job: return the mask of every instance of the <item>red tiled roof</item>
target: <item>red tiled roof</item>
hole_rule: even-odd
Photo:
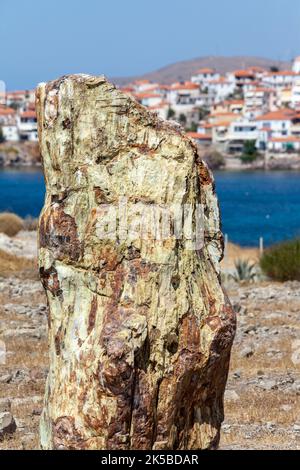
[[[292,120],[296,113],[292,110],[288,109],[283,109],[272,112],[270,112],[256,118],[256,121],[277,121],[288,120]]]
[[[142,85],[151,83],[150,80],[144,79],[140,80],[137,80],[133,82],[135,85]]]
[[[153,93],[144,92],[140,93],[135,93],[134,96],[138,99],[155,98],[161,98],[161,95],[160,95],[156,93]]]
[[[15,110],[11,108],[5,107],[0,107],[0,115],[4,116],[11,115],[15,114]]]
[[[246,70],[240,70],[234,71],[234,74],[236,78],[242,78],[249,77],[254,78],[254,74],[252,70],[250,69]]]
[[[294,137],[296,136],[290,136],[288,137],[283,137],[271,138],[270,137],[269,142],[274,142],[289,143],[300,142],[300,138]]]
[[[214,74],[215,72],[215,70],[211,68],[203,68],[199,69],[195,72],[198,74]]]
[[[201,133],[195,132],[187,132],[187,135],[192,138],[196,140],[212,140],[212,137],[209,135]]]
[[[290,70],[282,70],[284,71],[273,72],[269,72],[268,71],[267,76],[295,76],[300,75],[295,72]]]
[[[170,89],[173,90],[188,90],[199,89],[199,86],[196,84],[192,82],[186,82],[182,83],[175,83],[171,85]]]
[[[31,110],[28,110],[20,114],[20,117],[23,118],[36,118],[36,112]]]

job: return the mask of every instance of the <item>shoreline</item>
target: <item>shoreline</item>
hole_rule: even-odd
[[[219,168],[214,168],[210,170],[214,173],[219,172],[232,172],[236,173],[241,172],[261,172],[265,173],[272,172],[300,172],[300,158],[299,161],[299,166],[295,167],[291,166],[282,167],[276,166],[271,168],[245,165],[237,166],[223,166]],[[42,170],[42,164],[39,162],[35,163],[26,163],[22,164],[0,165],[0,171],[7,170],[14,170],[35,169]]]

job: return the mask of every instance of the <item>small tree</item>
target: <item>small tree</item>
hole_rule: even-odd
[[[254,140],[250,140],[252,141],[245,141],[244,144],[243,152],[240,158],[243,164],[244,163],[251,163],[255,161],[258,158],[259,154],[256,147],[256,141]]]
[[[186,123],[187,119],[185,114],[181,113],[179,116],[179,120],[180,124],[184,126]]]
[[[17,111],[18,110],[21,108],[21,104],[17,102],[11,102],[10,104],[10,108],[11,108]]]
[[[167,118],[168,120],[174,118],[175,116],[175,111],[170,107],[169,107],[167,115]]]
[[[275,65],[271,65],[273,66],[270,66],[270,72],[277,73],[275,72],[279,72],[279,67]]]
[[[205,119],[210,113],[210,111],[206,108],[203,107],[199,108],[199,119],[200,121]]]
[[[4,136],[2,127],[0,125],[0,143],[3,143],[5,141],[5,137]]]
[[[193,121],[192,120],[190,127],[186,130],[192,132],[197,132],[197,124]]]

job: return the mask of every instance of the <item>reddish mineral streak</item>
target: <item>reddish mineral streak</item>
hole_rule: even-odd
[[[49,302],[49,325],[50,367],[41,422],[41,448],[46,449],[182,449],[216,449],[218,445],[223,414],[223,399],[235,326],[234,314],[220,283],[219,261],[223,253],[223,242],[212,175],[198,155],[196,147],[179,128],[163,121],[102,78],[74,74],[40,86],[37,91],[37,107],[40,142],[47,193],[39,225],[39,255],[40,275]],[[186,248],[182,240],[119,240],[118,236],[103,240],[97,233],[97,228],[103,217],[106,203],[117,205],[125,195],[129,201],[147,207],[177,204],[204,204],[204,248],[195,251]]]

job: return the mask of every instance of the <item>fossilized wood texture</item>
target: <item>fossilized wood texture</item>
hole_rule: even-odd
[[[218,207],[212,176],[198,155],[196,146],[174,125],[162,121],[130,97],[118,90],[103,77],[73,75],[42,85],[37,88],[37,104],[40,142],[47,192],[39,226],[39,259],[40,273],[50,307],[49,323],[50,367],[41,422],[41,448],[48,449],[202,449],[217,448],[223,414],[223,394],[227,377],[231,347],[235,329],[235,318],[221,285],[218,265],[223,249]],[[184,203],[205,205],[205,247],[198,251],[186,250],[180,240],[171,239],[160,241],[138,240],[131,242],[98,239],[96,232],[96,217],[104,203],[117,203],[120,195],[142,205]]]

